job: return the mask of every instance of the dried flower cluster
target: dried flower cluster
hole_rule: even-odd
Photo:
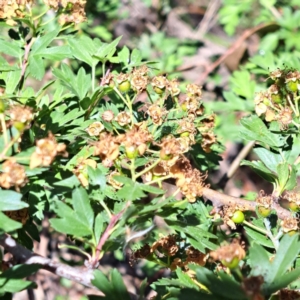
[[[56,10],[57,10],[62,7],[64,13],[59,16],[59,23],[63,25],[63,24],[68,23],[74,23],[76,24],[84,22],[86,20],[85,11],[84,11],[86,3],[86,0],[44,0],[44,3],[48,6]]]
[[[275,82],[268,89],[267,91],[258,93],[254,100],[255,106],[255,110],[257,115],[263,117],[265,121],[269,122],[276,121],[280,124],[280,128],[283,130],[287,130],[290,124],[294,123],[293,119],[295,115],[297,116],[299,115],[298,106],[298,98],[300,74],[298,71],[290,70],[281,70],[279,69],[270,73],[270,78]]]
[[[17,24],[17,22],[13,20],[15,19],[13,18],[20,18],[24,17],[24,13],[27,5],[31,6],[34,1],[32,0],[4,0],[0,1],[0,19],[5,19],[7,24],[12,26]]]
[[[23,166],[19,164],[13,159],[9,159],[4,162],[2,166],[2,172],[0,175],[0,187],[7,189],[12,188],[10,187],[15,187],[16,190],[20,190],[18,189],[23,186],[28,182],[27,178],[24,166]]]
[[[151,259],[152,255],[156,255],[157,258],[160,259],[166,256],[172,258],[169,268],[174,271],[178,266],[188,272],[187,264],[194,263],[203,266],[205,265],[207,256],[198,250],[191,246],[185,249],[184,254],[181,254],[178,239],[175,235],[169,235],[161,238],[155,242],[150,246],[147,244],[138,250],[132,253],[130,260],[131,264],[135,262],[139,259]]]
[[[244,248],[240,245],[239,240],[235,239],[234,239],[231,244],[226,245],[221,247],[214,251],[210,252],[210,257],[215,261],[220,261],[224,264],[229,264],[231,263],[235,260],[239,261],[245,258],[246,254]]]
[[[20,222],[24,225],[27,221],[29,218],[28,208],[22,208],[24,209],[13,211],[6,211],[5,214],[10,218],[16,221]]]
[[[30,164],[30,168],[32,169],[36,167],[41,166],[48,167],[53,161],[57,155],[61,155],[67,158],[68,154],[66,151],[66,145],[62,143],[57,143],[55,138],[52,133],[49,133],[48,138],[41,139],[36,142],[36,147],[35,152],[31,155]]]

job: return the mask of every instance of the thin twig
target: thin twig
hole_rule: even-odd
[[[233,205],[237,205],[241,206],[245,209],[243,210],[254,211],[255,213],[257,204],[255,201],[251,201],[231,196],[218,192],[208,188],[203,188],[203,196],[207,199],[211,201],[215,207],[219,208],[225,205],[231,206]],[[272,210],[273,209],[277,212],[277,216],[281,219],[285,219],[291,217],[291,214],[292,215],[290,211],[285,209],[278,204],[279,203],[274,202],[272,206]]]

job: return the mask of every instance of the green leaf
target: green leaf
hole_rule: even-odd
[[[56,46],[44,49],[37,54],[35,54],[35,56],[39,56],[47,59],[52,60],[60,61],[66,58],[68,58],[72,56],[72,54],[70,50],[70,47],[66,45],[62,46]]]
[[[86,73],[83,67],[81,67],[77,73],[76,82],[74,86],[74,90],[75,89],[79,99],[83,99],[86,95],[91,86],[91,75]]]
[[[256,148],[253,150],[254,152],[268,168],[274,172],[277,172],[277,165],[283,161],[282,155],[271,152],[271,151],[261,147],[260,148]]]
[[[21,279],[31,275],[37,272],[41,267],[40,265],[34,264],[25,264],[21,265],[15,265],[1,274],[0,277],[0,279],[5,278],[9,280],[10,279]]]
[[[6,86],[6,91],[5,89],[6,94],[14,94],[15,92],[15,90],[20,80],[21,76],[21,70],[19,69],[15,71],[6,72],[4,76],[3,77],[4,82],[5,80]]]
[[[29,58],[30,60],[30,56],[35,54],[39,54],[39,52],[43,51],[53,40],[58,34],[60,31],[60,27],[55,28],[57,29],[52,30],[45,34],[38,36],[31,49],[30,55]]]
[[[21,201],[22,196],[23,195],[14,191],[8,190],[0,190],[0,211],[17,210],[21,209],[25,207],[28,207],[28,204],[24,202]]]
[[[118,56],[121,62],[126,66],[128,65],[129,61],[129,57],[130,53],[128,47],[126,46],[124,46],[121,51],[118,51]]]
[[[90,203],[89,197],[86,191],[83,187],[79,187],[74,190],[72,194],[73,206],[76,214],[81,221],[88,227],[93,228],[94,218],[94,213]]]
[[[104,62],[113,56],[116,50],[116,46],[117,46],[122,37],[123,36],[120,36],[110,43],[109,44],[103,43],[101,46],[94,55],[94,56],[102,62]]]
[[[101,235],[103,231],[104,223],[104,218],[102,213],[99,213],[95,219],[94,232],[94,234],[96,238],[100,238]]]
[[[253,161],[251,162],[243,160],[241,163],[241,165],[245,165],[249,166],[260,176],[269,182],[273,183],[276,181],[277,177],[277,175],[276,174],[272,174],[274,173],[266,167],[262,161]]]
[[[92,66],[97,64],[97,60],[92,57],[92,56],[97,50],[96,44],[97,44],[96,40],[93,41],[91,38],[85,35],[83,35],[79,38],[75,38],[77,39],[72,38],[68,39],[68,43],[70,44],[72,51],[73,56],[78,59],[86,63],[90,66]]]
[[[6,233],[16,230],[22,227],[22,224],[11,219],[1,212],[0,213],[0,234],[5,232]]]
[[[23,51],[18,42],[14,42],[10,41],[9,42],[2,39],[0,39],[0,52],[17,58],[22,56]]]
[[[246,227],[244,227],[248,236],[254,240],[252,241],[254,241],[266,247],[270,248],[274,248],[274,246],[272,242],[271,242],[269,238],[268,238],[263,234],[254,230],[255,229],[250,228],[245,226]]]
[[[242,289],[239,282],[237,282],[231,277],[227,274],[222,272],[218,272],[218,276],[211,271],[203,267],[198,266],[194,267],[193,265],[189,265],[196,273],[196,277],[198,281],[209,289],[214,295],[219,296],[223,296],[222,300],[223,299],[240,300],[244,300],[248,299]],[[228,298],[224,296],[226,290],[226,295],[228,295]]]
[[[199,288],[191,278],[190,276],[185,273],[179,268],[177,267],[176,271],[176,275],[177,275],[179,280],[180,280],[181,285],[186,286],[184,287],[192,288],[198,290],[199,290]]]
[[[125,184],[121,189],[117,191],[116,196],[126,200],[131,201],[139,199],[146,196],[146,195],[141,189],[139,184],[135,182],[133,185]]]
[[[251,116],[241,119],[240,123],[243,127],[241,129],[240,133],[241,137],[245,140],[252,141],[258,141],[262,143],[263,145],[267,145],[271,147],[281,147],[285,144],[285,140],[277,134],[275,134],[269,131],[266,126],[263,122],[258,116],[252,115]]]
[[[107,278],[101,271],[97,270],[94,271],[94,275],[95,279],[93,281],[92,279],[92,284],[105,294],[105,298],[104,296],[103,299],[110,300],[130,300],[130,297],[124,284],[122,277],[119,272],[115,269],[113,269],[111,273],[111,280],[110,282]]]
[[[144,184],[141,184],[139,185],[142,190],[149,193],[156,194],[164,194],[165,192],[165,191],[159,188],[152,186]]]
[[[298,278],[300,277],[300,268],[298,268],[294,270],[285,274],[284,276],[279,277],[273,282],[264,286],[263,287],[264,294],[269,295],[274,293],[283,288],[285,288],[294,281]]]
[[[27,289],[32,288],[36,288],[36,283],[19,279],[14,279],[0,278],[0,293],[14,293]]]
[[[299,254],[300,250],[299,234],[294,234],[292,237],[287,234],[282,237],[280,244],[275,257],[271,264],[271,265],[264,277],[265,282],[270,284],[271,283],[279,280],[291,266]]]
[[[251,268],[251,276],[258,276],[265,273],[270,267],[270,264],[268,254],[264,248],[258,244],[254,242],[249,249],[249,260]]]
[[[142,59],[142,55],[141,51],[137,49],[133,49],[132,54],[131,52],[130,63],[131,66],[135,66],[140,64]]]
[[[29,63],[26,74],[30,73],[32,76],[38,80],[41,80],[43,77],[45,73],[45,69],[44,62],[42,58],[38,56],[32,56],[29,62]]]

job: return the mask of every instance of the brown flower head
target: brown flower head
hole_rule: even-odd
[[[147,149],[147,143],[153,140],[152,136],[149,132],[145,122],[141,122],[141,123],[134,124],[133,128],[129,131],[127,131],[125,135],[119,136],[118,141],[127,148],[137,149],[139,154],[139,155],[143,155]]]
[[[148,82],[148,77],[145,76],[135,71],[132,76],[130,82],[132,87],[137,93],[141,93],[142,91],[146,89]]]
[[[100,141],[93,144],[95,148],[94,149],[94,155],[99,155],[102,161],[103,165],[107,167],[111,167],[113,163],[114,160],[118,157],[119,153],[119,143],[115,137],[110,134],[104,132],[100,134]]]
[[[88,170],[87,172],[88,166],[89,166],[94,169],[97,167],[97,163],[95,160],[89,159],[82,159],[77,166],[73,171],[74,175],[75,174],[82,185],[83,187],[87,187],[89,185],[88,178]]]
[[[241,260],[245,258],[246,254],[245,251],[237,239],[234,239],[231,244],[223,246],[214,251],[210,252],[210,257],[215,261],[223,261],[229,264],[230,263],[235,259]]]
[[[193,263],[197,264],[201,266],[204,266],[206,262],[206,254],[201,253],[200,251],[191,246],[186,251],[187,258],[186,259],[186,263]]]
[[[167,160],[167,161],[181,154],[181,148],[180,144],[178,140],[172,136],[166,136],[168,137],[164,137],[162,141],[159,145],[161,147],[160,154],[160,158],[163,160]]]
[[[84,10],[86,4],[86,0],[63,0],[59,1],[55,1],[60,3],[58,4],[64,8],[64,12],[59,18],[59,22],[62,26],[66,23],[73,23],[78,24],[84,22],[86,19],[86,15]],[[48,5],[56,10],[57,10],[58,6],[58,5],[54,3],[54,1],[49,0],[45,0],[43,1],[48,2]]]
[[[262,190],[261,190],[258,195],[255,201],[256,201],[258,205],[263,207],[267,209],[271,209],[273,203],[273,199],[272,195],[266,195],[264,191]]]
[[[173,256],[178,252],[179,248],[177,245],[176,241],[176,237],[174,235],[170,235],[165,237],[164,237],[153,243],[153,244],[151,247],[151,251],[154,252],[157,250],[158,251],[168,256]]]
[[[17,163],[14,159],[10,159],[8,160],[7,160],[3,163],[2,168],[3,173],[0,174],[0,186],[7,189],[11,187],[15,187],[17,191],[18,189],[26,184],[28,180],[25,172],[25,168],[21,165]]]
[[[261,294],[261,287],[264,282],[264,280],[263,276],[250,276],[252,277],[244,278],[242,284],[242,288],[245,292],[248,297],[251,297],[251,299],[259,299],[263,300],[264,299]]]
[[[130,124],[131,122],[131,116],[129,112],[124,111],[122,112],[121,112],[117,115],[115,119],[117,123],[121,126],[125,126]]]
[[[61,155],[65,157],[69,154],[66,151],[66,145],[62,143],[57,143],[52,133],[49,133],[48,138],[41,139],[36,142],[36,147],[35,152],[31,155],[30,164],[30,168],[32,169],[39,166],[46,166],[44,167],[50,166],[50,165],[53,161],[57,155]]]
[[[190,113],[195,114],[197,111],[199,107],[200,101],[200,99],[196,99],[198,98],[191,96],[193,97],[187,97],[181,104],[181,106],[184,111],[188,111]]]
[[[298,226],[298,220],[296,218],[290,217],[292,218],[288,218],[281,221],[281,224],[280,224],[283,231],[285,233],[292,231],[297,231],[299,227]]]
[[[104,127],[102,123],[100,122],[95,122],[91,124],[90,124],[88,128],[86,130],[90,136],[99,136],[99,135],[104,129]]]
[[[8,112],[10,117],[11,122],[18,128],[19,128],[18,124],[22,124],[24,125],[24,129],[33,119],[33,115],[31,107],[18,105],[14,105],[12,106],[11,106]]]
[[[163,122],[165,114],[166,116],[166,112],[165,108],[163,108],[156,104],[153,104],[148,108],[147,113],[151,118],[154,124],[159,125],[161,125]]]
[[[165,90],[168,85],[168,79],[167,81],[166,77],[162,76],[156,76],[152,79],[151,84],[156,92],[157,89],[157,91],[161,91]]]
[[[281,289],[277,295],[278,295],[280,300],[299,300],[300,298],[300,292],[296,290],[282,289]]]
[[[187,95],[191,97],[191,96],[201,98],[202,92],[202,87],[197,86],[199,85],[193,84],[188,84],[186,87]]]
[[[133,71],[133,74],[137,75],[146,76],[148,75],[148,67],[145,65],[143,65]]]
[[[172,80],[168,82],[168,84],[167,88],[169,92],[172,97],[178,96],[180,93],[179,83],[177,79],[172,79]]]
[[[279,121],[280,127],[283,131],[284,130],[288,129],[289,124],[291,124],[293,120],[293,116],[292,118],[293,113],[292,109],[289,107],[285,107],[281,109],[278,116],[277,117],[278,123]]]
[[[187,132],[185,133],[190,133],[194,134],[196,131],[195,124],[186,119],[181,119],[180,121],[179,119],[177,133],[181,134]]]
[[[287,201],[291,203],[295,203],[299,208],[300,206],[300,193],[295,191],[285,191],[283,197],[282,195],[282,199]]]
[[[103,112],[102,117],[101,117],[103,121],[110,122],[114,119],[114,114],[111,110],[107,110]]]
[[[28,209],[29,208],[22,208],[24,209],[13,211],[6,211],[5,213],[9,218],[22,223],[24,225],[29,218]]]
[[[188,159],[184,157],[179,158],[174,165],[170,167],[170,173],[176,180],[176,185],[180,190],[183,195],[188,199],[188,201],[192,203],[195,202],[197,197],[201,197],[203,193],[203,188],[207,186],[204,182],[208,176],[205,173],[204,175],[198,170],[193,168],[190,163]]]
[[[0,3],[0,19],[4,19],[8,25],[13,26],[17,24],[18,23],[12,19],[16,18],[22,18],[26,15],[25,14],[26,5],[31,6],[33,2],[33,0],[2,0]]]
[[[211,147],[215,142],[216,144],[216,137],[213,132],[203,132],[202,135],[201,146],[203,150],[207,153],[210,153],[211,151]]]
[[[145,244],[143,247],[138,250],[131,253],[131,255],[129,261],[130,266],[134,266],[133,265],[138,259],[142,259],[147,258],[150,254],[151,256],[152,251],[150,246],[148,245],[150,244]]]

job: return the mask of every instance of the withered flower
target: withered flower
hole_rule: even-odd
[[[178,96],[180,94],[179,83],[177,79],[171,79],[173,80],[169,81],[167,88],[169,92],[172,97]]]
[[[104,125],[100,122],[95,122],[91,124],[90,124],[88,128],[86,130],[90,136],[99,136],[99,135],[104,129]]]
[[[273,199],[272,195],[268,195],[262,190],[261,190],[258,195],[258,198],[257,196],[255,201],[256,201],[258,205],[268,209],[271,209],[273,203]]]
[[[19,188],[23,186],[27,183],[28,180],[26,175],[24,166],[23,166],[19,164],[12,158],[12,159],[7,160],[3,163],[2,167],[3,173],[0,174],[0,186],[7,189],[11,187],[15,187],[19,192]]]
[[[229,264],[235,261],[236,260],[237,262],[245,258],[246,254],[245,251],[237,239],[234,239],[231,244],[223,246],[214,251],[210,252],[210,257],[215,261],[221,261],[223,265],[224,264]]]
[[[137,93],[141,93],[142,91],[146,89],[148,83],[148,79],[147,77],[135,72],[134,72],[131,78],[130,82],[132,87]]]
[[[281,224],[280,224],[283,231],[285,233],[293,231],[298,231],[299,227],[298,226],[298,220],[296,218],[290,217],[292,218],[288,218],[281,221]]]
[[[158,241],[154,242],[152,246],[151,247],[151,251],[154,252],[157,250],[158,251],[168,256],[173,256],[178,252],[179,248],[176,242],[176,238],[175,235],[168,235],[168,236],[160,238]]]
[[[163,76],[156,76],[152,79],[151,84],[153,87],[154,91],[158,93],[158,94],[162,94],[164,90],[165,90],[168,85],[168,80]]]
[[[157,125],[161,125],[163,122],[165,114],[166,116],[166,111],[164,107],[160,107],[160,106],[156,104],[151,104],[153,105],[150,105],[147,111],[147,113],[151,118],[154,124]]]
[[[244,278],[242,284],[243,285],[241,285],[247,296],[254,300],[264,300],[264,298],[261,294],[261,287],[264,282],[264,280],[263,276],[250,276],[252,277]]]
[[[131,122],[131,116],[129,112],[124,111],[122,112],[121,112],[117,115],[115,119],[117,123],[121,126],[125,126],[130,124]]]
[[[190,96],[194,96],[200,98],[202,94],[202,87],[199,86],[195,84],[188,84],[186,87],[187,95]]]
[[[293,120],[293,112],[291,108],[289,107],[285,107],[281,109],[277,117],[278,123],[279,121],[280,127],[283,131],[284,130],[288,129],[289,124],[291,124]]]
[[[94,155],[98,155],[101,159],[104,166],[109,167],[113,166],[112,165],[114,160],[118,157],[119,153],[119,143],[115,137],[110,134],[104,132],[100,134],[100,141],[98,142],[93,143],[94,147]]]
[[[201,146],[203,150],[207,153],[210,153],[211,151],[211,147],[215,142],[216,144],[216,137],[213,132],[203,132],[202,135]]]
[[[29,218],[28,208],[22,208],[24,209],[13,211],[5,211],[4,213],[10,218],[16,221],[20,222],[24,225]]]
[[[106,110],[108,111],[104,111],[102,115],[102,117],[103,121],[110,122],[114,119],[114,113],[110,110]]]
[[[201,266],[204,266],[206,262],[206,254],[201,253],[200,251],[191,246],[186,250],[187,259],[186,257],[186,263],[193,263],[197,264]]]
[[[83,187],[87,187],[89,185],[88,178],[88,170],[87,172],[88,166],[89,166],[94,169],[97,167],[97,163],[95,160],[91,159],[82,159],[77,166],[73,171],[73,172],[76,176],[82,185]]]
[[[62,143],[57,143],[53,134],[49,132],[48,138],[41,139],[36,142],[36,147],[35,152],[31,155],[30,164],[30,168],[32,169],[39,166],[46,166],[44,167],[50,166],[50,165],[53,161],[57,155],[61,155],[65,157],[69,154],[66,151],[66,145]]]

